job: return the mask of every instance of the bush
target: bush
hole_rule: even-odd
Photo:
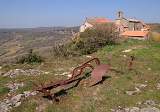
[[[26,56],[23,56],[19,59],[17,59],[17,63],[21,64],[28,63],[26,64],[40,63],[44,61],[41,56],[38,55],[34,53],[33,52],[32,48]]]
[[[53,50],[54,56],[58,56],[67,57],[69,56],[69,52],[67,48],[67,45],[61,44],[56,44],[53,48]]]
[[[87,29],[86,31],[81,33],[74,38],[73,40],[68,43],[55,45],[53,49],[54,55],[54,56],[63,57],[76,56],[90,54],[97,51],[100,48],[104,47],[106,45],[111,45],[116,44],[118,39],[119,39],[119,35],[114,24],[110,23],[111,24],[103,24],[94,26],[94,28]]]
[[[111,45],[116,44],[119,37],[119,35],[114,24],[110,23],[110,24],[97,25],[93,28],[88,29],[84,32],[80,33],[79,38],[78,36],[75,40],[75,46],[74,44],[75,50],[80,51],[81,54],[90,54],[96,51],[100,48],[104,47],[106,45]]]

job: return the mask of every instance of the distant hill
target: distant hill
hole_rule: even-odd
[[[149,23],[148,25],[150,26],[152,31],[157,32],[159,32],[160,34],[160,23]]]
[[[5,63],[5,60],[12,60],[12,58],[14,58],[19,55],[21,55],[25,53],[30,49],[32,49],[43,55],[48,55],[48,50],[51,50],[56,42],[63,41],[70,39],[73,35],[73,34],[78,32],[79,31],[79,27],[41,27],[37,28],[32,28],[14,29],[0,29],[0,56],[1,60],[0,61],[4,61]]]

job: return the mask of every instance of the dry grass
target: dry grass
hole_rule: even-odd
[[[111,65],[118,70],[122,71],[123,73],[110,72],[110,73],[106,74],[112,77],[107,79],[101,84],[97,85],[93,87],[88,87],[88,79],[82,80],[78,86],[78,87],[72,89],[68,91],[66,96],[61,96],[61,99],[59,103],[52,103],[48,100],[43,98],[39,95],[28,99],[24,101],[20,107],[14,108],[13,112],[19,112],[26,111],[36,112],[36,107],[44,107],[42,112],[76,112],[92,112],[110,112],[112,108],[117,108],[118,106],[125,107],[129,107],[138,106],[137,103],[142,102],[148,100],[153,100],[159,103],[160,99],[159,90],[156,89],[156,85],[160,80],[160,44],[155,42],[129,40],[119,45],[111,45],[106,46],[102,49],[91,55],[94,57],[99,57],[102,63],[108,63],[107,58],[110,55],[112,55]],[[60,79],[64,79],[68,77],[62,76],[55,76],[54,74],[58,73],[62,73],[68,71],[73,67],[75,67],[80,64],[87,60],[86,56],[82,56],[80,57],[75,57],[67,59],[49,57],[46,62],[40,65],[29,66],[35,68],[38,68],[51,73],[47,75],[42,75],[36,78],[30,77],[17,77],[17,81],[25,80],[25,84],[29,81],[33,81],[37,82],[37,80],[42,80],[46,82],[54,81]],[[141,90],[142,92],[138,94],[131,96],[125,94],[125,91],[134,89],[136,83],[147,84],[147,87]],[[128,57],[132,55],[136,56],[136,60],[134,64],[134,68],[131,72],[127,70],[126,62],[128,58],[125,58],[124,55]],[[30,86],[17,91],[17,93],[27,90],[31,89],[33,85]],[[129,49],[133,49],[134,48],[131,52],[123,53],[122,51]],[[18,65],[13,68],[28,68],[23,66]],[[2,83],[3,84],[7,83],[10,79],[4,79]],[[58,69],[63,68],[60,70]]]
[[[154,41],[159,42],[160,42],[160,33],[154,32],[152,32],[151,35],[151,37]]]

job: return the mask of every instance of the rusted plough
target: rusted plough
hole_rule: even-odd
[[[102,80],[102,78],[105,74],[106,73],[109,71],[110,67],[109,65],[105,64],[101,64],[99,59],[98,58],[94,58],[90,60],[80,66],[76,67],[73,71],[72,73],[72,77],[68,79],[64,80],[62,80],[52,83],[47,84],[37,88],[36,90],[42,93],[44,93],[45,96],[53,97],[52,96],[51,91],[52,89],[66,85],[67,85],[73,82],[77,81],[77,80],[79,77],[80,76],[84,75],[82,74],[83,72],[86,68],[90,68],[92,70],[91,75],[91,81],[90,86],[92,86],[96,84]],[[93,63],[93,62],[95,62],[94,66]],[[54,99],[56,97],[54,96],[53,96]]]
[[[108,72],[111,71],[113,71],[117,73],[123,73],[122,71],[118,71],[118,70],[111,67],[111,64],[101,64],[99,59],[98,58],[94,58],[81,65],[77,67],[73,70],[71,74],[72,74],[71,78],[64,80],[60,80],[56,82],[52,82],[48,84],[42,84],[40,85],[42,86],[38,87],[38,85],[35,85],[39,88],[36,89],[36,91],[38,91],[42,93],[46,96],[50,98],[54,98],[56,101],[56,95],[55,95],[56,93],[52,94],[54,95],[52,97],[51,90],[58,87],[62,87],[66,85],[68,85],[72,83],[77,81],[78,83],[79,79],[82,79],[84,70],[87,68],[91,69],[92,73],[91,71],[91,77],[90,84],[88,85],[92,86],[102,81],[103,76]],[[133,65],[135,58],[134,56],[131,56],[128,62],[127,61],[128,70],[132,70],[133,69]]]

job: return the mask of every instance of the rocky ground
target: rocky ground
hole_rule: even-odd
[[[1,101],[0,102],[0,112],[8,112],[14,108],[20,106],[23,100],[26,98],[33,96],[34,96],[39,92],[33,91],[24,91],[23,93],[12,96],[10,95],[14,92],[20,88],[24,87],[24,82],[18,83],[10,82],[6,84],[6,88],[7,86],[9,88],[9,92],[6,98],[5,98]],[[160,102],[156,102],[153,100],[147,100],[144,102],[137,102],[137,106],[133,107],[123,107],[119,106],[115,109],[111,109],[112,112],[160,112],[160,110],[156,107],[160,107]],[[18,69],[14,69],[2,74],[3,77],[9,77],[11,78],[16,77],[22,75],[31,76],[37,76],[41,74],[47,74],[50,72],[46,72],[32,69],[26,70]],[[138,83],[136,83],[134,88],[133,90],[129,90],[125,91],[125,95],[126,94],[130,96],[137,95],[135,94],[140,94],[148,85],[148,80],[147,82],[146,80],[144,84]],[[55,76],[66,76],[70,77],[69,72],[64,72],[60,74],[55,74]],[[43,112],[44,109],[41,107],[45,107],[41,105],[35,109],[40,112]],[[160,83],[157,83],[156,87],[158,91],[160,88]],[[96,93],[94,92],[94,94],[98,94]],[[45,105],[47,104],[42,104]]]
[[[21,94],[19,94],[10,98],[8,97],[7,97],[2,101],[0,101],[0,112],[6,112],[10,111],[13,107],[17,107],[20,106],[22,101],[26,98],[30,96],[33,96],[37,94],[37,92],[36,91],[30,92],[32,91],[26,91]]]
[[[11,96],[11,94],[20,88],[24,87],[24,82],[18,83],[12,82],[10,82],[6,84],[6,87],[9,88],[9,93],[8,93],[6,98],[1,101],[0,102],[0,112],[6,112],[10,111],[13,107],[17,107],[21,105],[21,103],[25,98],[36,95],[37,93],[37,91],[24,91],[23,93],[15,95],[16,96]],[[17,69],[13,69],[15,70],[11,70],[5,73],[1,73],[2,76],[4,77],[8,77],[12,78],[14,77],[26,75],[27,76],[36,76],[42,74],[46,74],[45,72],[37,70],[31,69],[27,70]]]
[[[10,67],[2,66],[0,68],[0,112],[65,112],[84,112],[160,112],[160,62],[160,54],[160,48],[159,44],[151,43],[147,43],[140,41],[135,42],[131,41],[121,45],[113,46],[107,46],[103,49],[94,54],[89,55],[80,57],[75,57],[67,59],[50,59],[50,62],[46,62],[42,65],[15,65]],[[77,86],[65,91],[64,95],[58,97],[61,101],[57,103],[53,101],[43,98],[39,93],[34,90],[33,82],[37,84],[40,83],[48,83],[56,81],[62,79],[66,79],[71,77],[71,72],[75,67],[84,62],[94,57],[98,57],[102,63],[108,63],[107,57],[111,55],[110,65],[118,71],[112,71],[107,74],[110,78],[106,78],[102,83],[92,87],[88,87],[89,78],[81,81]],[[135,61],[133,65],[133,68],[130,72],[127,68],[127,64],[128,60],[131,55],[135,55]],[[69,85],[67,87],[72,87],[76,83]],[[55,91],[61,90],[61,88],[57,88]]]
[[[31,69],[27,70],[17,69],[13,69],[15,70],[11,70],[6,73],[3,74],[3,76],[8,76],[12,78],[20,75],[33,76],[39,75],[42,74],[46,74],[47,72],[46,73],[42,71],[38,70]]]
[[[14,81],[12,82],[10,82],[5,85],[8,89],[9,87],[9,93],[8,93],[6,98],[5,98],[1,101],[0,102],[0,112],[8,112],[13,109],[12,108],[20,106],[22,102],[24,99],[29,97],[34,96],[39,92],[35,91],[24,91],[23,93],[15,95],[16,96],[12,96],[11,94],[20,88],[23,88],[25,84],[24,83],[24,82],[19,83],[15,83]],[[2,71],[0,75],[3,77],[7,77],[14,78],[20,76],[38,76],[42,74],[49,74],[49,72],[39,71],[41,70],[30,69],[26,70],[20,69],[15,69],[11,70],[5,73],[3,72]],[[56,74],[54,75],[57,76],[65,76],[69,78],[70,76],[71,78],[71,76],[70,72],[62,72],[64,73]],[[42,107],[40,106],[41,107],[37,107],[37,110],[40,111]],[[0,69],[2,68],[1,66]]]

